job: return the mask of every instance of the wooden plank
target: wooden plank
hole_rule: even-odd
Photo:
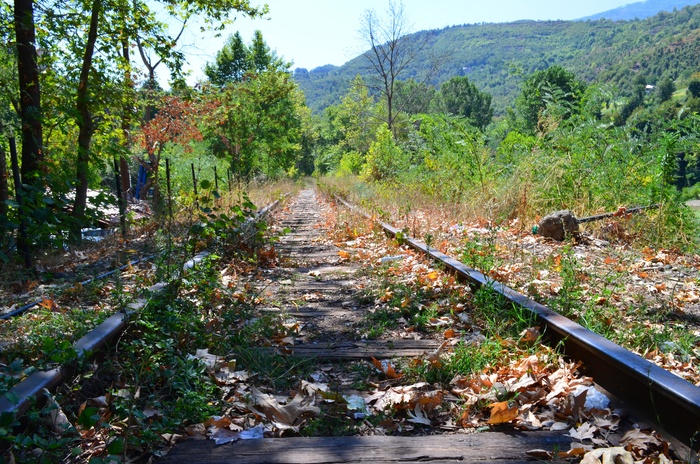
[[[157,462],[163,463],[256,464],[268,463],[307,464],[346,463],[403,463],[420,462],[443,463],[506,463],[510,464],[532,462],[532,458],[528,458],[526,451],[534,449],[555,450],[569,450],[572,439],[562,433],[544,432],[524,432],[513,431],[505,433],[497,432],[409,437],[379,436],[349,437],[317,437],[271,438],[251,440],[244,440],[216,447],[208,440],[188,440],[178,445],[165,457]]]
[[[339,307],[320,307],[316,308],[306,307],[301,308],[292,308],[288,309],[274,308],[261,308],[257,310],[259,311],[271,313],[279,313],[289,317],[302,318],[306,318],[327,317],[329,316],[342,317],[352,316],[358,312],[353,310]]]
[[[396,339],[398,340],[369,340],[334,342],[327,342],[292,346],[286,347],[292,350],[292,355],[307,358],[315,358],[327,360],[344,360],[378,358],[410,357],[420,356],[436,349],[439,345],[438,341],[430,340]]]

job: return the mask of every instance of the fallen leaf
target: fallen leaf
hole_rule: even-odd
[[[397,373],[394,368],[389,362],[388,360],[384,360],[380,361],[372,357],[372,361],[375,367],[381,372],[385,374],[387,378],[392,379],[397,379],[403,376],[401,374]]]
[[[518,415],[518,408],[516,407],[511,408],[506,400],[503,402],[496,403],[489,406],[492,408],[490,417],[487,423],[490,424],[500,424],[509,422],[515,419]]]
[[[285,405],[281,405],[271,396],[261,392],[255,388],[251,386],[251,398],[256,406],[260,407],[267,418],[276,422],[293,427],[298,425],[299,419],[304,415],[316,416],[320,413],[320,409],[313,404],[314,397],[305,397],[298,392],[289,403]]]
[[[58,305],[55,302],[55,301],[49,298],[45,298],[38,304],[42,307],[51,311],[55,311],[59,309]]]
[[[537,342],[541,335],[539,327],[535,326],[536,327],[531,327],[526,329],[520,333],[520,342],[529,345],[531,345]]]
[[[597,428],[586,421],[585,423],[581,424],[578,428],[574,427],[570,430],[568,435],[573,438],[577,440],[582,441],[586,439],[593,439]]]
[[[582,459],[581,464],[634,464],[634,459],[632,455],[622,447],[611,447],[613,448],[597,449],[587,452]]]
[[[431,426],[432,424],[430,420],[425,413],[421,408],[419,404],[416,404],[413,413],[409,410],[407,413],[408,417],[407,421],[415,423]]]

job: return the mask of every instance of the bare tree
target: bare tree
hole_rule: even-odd
[[[411,35],[411,27],[405,12],[403,2],[390,0],[384,16],[380,16],[373,10],[366,10],[362,19],[362,26],[360,32],[367,42],[369,49],[362,55],[368,60],[370,69],[376,79],[369,81],[369,85],[382,96],[386,104],[386,121],[389,129],[396,138],[395,120],[402,111],[402,105],[397,104],[397,82],[399,78],[416,59],[428,46],[429,34],[417,34]],[[432,57],[429,68],[419,83],[422,86],[427,84],[437,70],[440,59]],[[413,99],[409,98],[404,100],[409,101]]]

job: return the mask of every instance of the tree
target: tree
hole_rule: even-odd
[[[524,81],[520,95],[516,98],[516,107],[521,127],[526,133],[533,133],[540,128],[540,119],[547,110],[555,119],[565,120],[579,111],[578,107],[583,96],[586,86],[583,82],[577,80],[574,74],[560,66],[552,66],[552,67],[533,73]]]
[[[396,86],[398,78],[405,72],[407,67],[424,51],[428,44],[429,34],[418,37],[408,37],[409,29],[408,21],[405,15],[403,3],[390,0],[385,18],[379,17],[372,9],[364,12],[362,33],[369,46],[369,50],[363,54],[377,82],[369,84],[382,96],[386,106],[386,122],[389,130],[396,139],[396,119],[403,109],[396,105]],[[433,66],[421,82],[426,83],[437,66]]]
[[[88,179],[88,172],[90,157],[90,148],[92,137],[96,128],[90,109],[88,99],[88,85],[90,73],[98,31],[102,0],[93,0],[91,8],[90,22],[86,41],[78,84],[76,100],[76,108],[78,116],[77,124],[79,129],[76,170],[76,176],[77,182],[73,214],[76,220],[72,225],[71,232],[73,240],[81,241],[81,230],[83,226],[87,201]]]
[[[403,112],[413,115],[429,112],[437,94],[437,90],[431,85],[424,82],[418,82],[413,79],[409,79],[405,81],[398,81],[396,84],[396,96],[395,98],[397,107],[401,108]]]
[[[43,139],[41,117],[41,97],[39,77],[39,68],[37,59],[36,42],[36,30],[34,16],[34,0],[14,0],[14,24],[16,40],[19,90],[20,114],[22,125],[21,131],[22,151],[22,163],[21,167],[22,183],[28,185],[38,185],[37,176],[44,158],[42,147]]]
[[[493,110],[491,107],[491,102],[492,98],[490,94],[482,92],[466,77],[453,77],[441,85],[440,92],[445,109],[450,114],[467,118],[476,127],[482,130],[491,122],[493,115]]]
[[[700,80],[696,79],[692,79],[688,84],[688,92],[692,98],[699,98],[700,96]]]
[[[667,78],[663,78],[657,85],[656,90],[657,96],[660,103],[670,100],[672,96],[676,89],[674,83],[671,79]]]
[[[190,142],[202,140],[202,134],[198,127],[199,120],[211,110],[211,106],[193,101],[184,100],[174,96],[167,96],[162,99],[159,106],[159,110],[152,119],[144,124],[139,133],[139,143],[148,155],[148,159],[138,158],[139,163],[148,171],[148,180],[142,187],[140,194],[145,199],[145,194],[152,186],[154,190],[154,203],[157,207],[159,203],[159,168],[162,152],[171,144],[179,144],[188,150]]]
[[[257,175],[273,177],[293,166],[298,152],[301,133],[301,118],[299,112],[303,99],[290,75],[286,72],[269,71],[259,74],[251,74],[249,78],[240,83],[227,86],[219,92],[209,95],[215,108],[208,112],[206,123],[206,138],[210,148],[215,155],[229,160],[232,172],[240,183]]]
[[[340,131],[343,137],[340,143],[344,151],[354,151],[364,156],[367,152],[374,138],[381,121],[376,112],[374,99],[369,94],[362,77],[358,75],[352,82],[347,94],[343,97],[342,101],[337,107],[337,111],[333,113],[333,123]]]
[[[213,85],[222,87],[231,82],[241,82],[246,72],[250,70],[252,66],[250,53],[243,41],[239,32],[230,36],[223,48],[216,55],[214,64],[207,63],[204,70],[205,74]]]
[[[253,40],[250,49],[252,65],[252,69],[256,72],[260,73],[271,68],[273,64],[274,59],[269,47],[264,40],[260,30],[255,30]]]

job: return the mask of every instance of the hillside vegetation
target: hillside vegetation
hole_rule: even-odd
[[[415,42],[428,39],[428,45],[417,59],[411,62],[401,79],[419,78],[427,73],[434,57],[439,57],[440,67],[430,82],[436,86],[454,76],[466,76],[481,89],[491,94],[496,115],[503,115],[507,107],[512,104],[524,78],[535,71],[545,69],[553,65],[560,65],[587,82],[606,83],[628,94],[636,78],[652,85],[667,77],[682,84],[696,71],[697,59],[700,54],[700,6],[691,6],[672,13],[662,12],[648,19],[619,22],[608,20],[582,21],[525,21],[510,23],[453,26],[441,30],[421,31],[410,36]],[[340,101],[340,97],[348,90],[350,81],[357,75],[367,76],[371,73],[364,57],[360,56],[340,67],[326,66],[311,71],[296,69],[295,77],[306,96],[309,107],[316,112]]]

